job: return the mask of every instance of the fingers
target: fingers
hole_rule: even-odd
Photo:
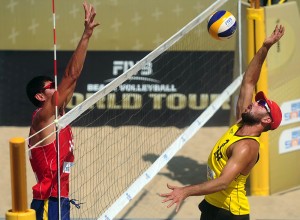
[[[85,0],[83,4],[83,5],[85,13],[85,23],[86,27],[90,27],[88,28],[93,29],[97,26],[101,24],[97,22],[94,22],[94,21],[96,14],[95,8],[94,8],[92,4],[88,4]]]
[[[170,193],[166,193],[164,194],[159,194],[159,196],[163,197],[167,197],[171,195]]]
[[[172,190],[176,189],[177,188],[179,187],[173,186],[172,186],[169,184],[167,184],[167,187]]]
[[[173,201],[171,202],[170,203],[167,207],[168,208],[172,207],[173,206],[175,202]]]
[[[85,20],[87,17],[87,5],[86,1],[84,1],[83,6],[85,13]]]
[[[90,19],[90,22],[93,23],[94,21],[94,19],[96,15],[96,13],[93,13]],[[99,25],[101,25],[97,22],[93,24],[93,28]]]
[[[176,204],[176,212],[178,212],[180,207],[183,200],[179,193],[178,188],[181,188],[179,187],[173,186],[169,184],[167,184],[167,187],[173,191],[169,193],[164,193],[158,194],[162,197],[166,197],[162,200],[162,203],[169,202],[170,200],[170,202],[167,206],[167,208],[169,208]]]
[[[162,203],[169,202],[167,201],[173,200],[173,197],[172,199],[169,195],[168,197],[162,200]]]
[[[87,4],[86,0],[83,4],[84,9],[85,13],[85,20],[88,20],[93,21],[94,16],[95,18],[96,13],[94,8],[91,4]]]
[[[182,201],[174,198],[170,195],[168,197],[163,200],[162,199],[162,203],[164,203],[170,201],[171,201],[167,206],[167,208],[169,208],[173,206],[175,203],[176,205],[176,212],[178,212],[181,205]]]
[[[169,208],[175,204],[176,203],[177,203],[171,195],[168,195],[167,198],[166,197],[163,201],[162,199],[162,203],[164,203],[170,201],[172,201],[168,204],[167,208]]]
[[[285,27],[281,25],[280,24],[279,32],[283,35],[285,31]]]
[[[285,31],[285,27],[282,25],[276,25],[275,29],[274,30],[274,34],[279,35],[283,36],[281,35],[283,35]]]
[[[160,193],[159,195],[162,197],[166,197],[171,196],[171,193]],[[172,191],[174,188],[174,186],[172,186],[168,184],[167,183],[167,188],[171,189]]]

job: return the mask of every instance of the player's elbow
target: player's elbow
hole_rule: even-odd
[[[226,190],[228,188],[229,184],[230,183],[225,182],[221,182],[219,186],[219,191]]]
[[[230,181],[226,179],[220,178],[219,177],[218,190],[219,191],[226,190],[229,186],[230,185]]]
[[[68,76],[75,82],[78,80],[80,73],[77,69],[71,69],[73,70],[69,72]]]
[[[66,68],[64,76],[67,78],[68,78],[74,81],[75,82],[77,81],[81,73],[82,69],[83,68],[81,68],[76,65],[68,65],[68,67]]]
[[[67,83],[68,87],[73,87],[76,83],[79,77],[79,74],[76,74],[76,72],[71,70],[72,71],[66,71],[63,77],[63,81]]]

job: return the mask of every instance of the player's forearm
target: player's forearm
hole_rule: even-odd
[[[251,61],[244,75],[240,91],[240,93],[238,101],[236,108],[236,119],[239,120],[244,109],[247,108],[252,101],[252,98],[255,87],[259,79],[262,67],[268,53],[268,51],[271,46],[264,43],[262,46],[257,52]]]
[[[57,97],[59,97],[57,105],[61,108],[61,107],[66,106],[71,98],[75,88],[77,80],[79,77],[82,71],[83,66],[85,61],[90,36],[84,33],[78,44],[78,45],[71,58],[65,70],[65,72],[61,82],[58,88],[59,96]],[[53,97],[53,103],[55,103],[55,99]]]
[[[220,179],[215,179],[213,180],[207,181],[203,183],[195,185],[192,185],[184,187],[186,192],[187,196],[198,196],[205,195],[213,193],[226,189],[228,186],[228,184]]]
[[[246,83],[251,84],[254,86],[256,85],[259,79],[262,66],[265,60],[270,47],[264,44],[263,45],[257,52],[254,56],[249,65],[245,73],[244,80]]]
[[[88,45],[90,36],[89,36],[84,33],[79,43],[70,60],[65,71],[65,77],[72,77],[70,78],[76,81],[80,75],[84,64],[87,52]]]

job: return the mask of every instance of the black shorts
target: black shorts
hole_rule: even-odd
[[[57,220],[58,218],[58,199],[53,197],[49,197],[51,198],[45,200],[41,200],[33,199],[31,205],[31,209],[34,209],[36,212],[36,220],[41,220],[45,219],[52,220]],[[68,198],[62,198],[60,199],[61,205],[61,219],[64,220],[70,220],[70,203]]]
[[[201,212],[201,215],[200,220],[250,220],[249,214],[245,215],[235,215],[230,212],[230,211],[220,208],[214,206],[210,204],[205,200],[203,200],[198,206]]]

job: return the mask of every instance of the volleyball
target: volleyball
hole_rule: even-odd
[[[210,16],[207,23],[207,28],[210,35],[214,38],[218,40],[225,40],[231,38],[234,34],[237,28],[236,19],[231,13],[225,10],[219,10],[221,11],[217,11]]]

